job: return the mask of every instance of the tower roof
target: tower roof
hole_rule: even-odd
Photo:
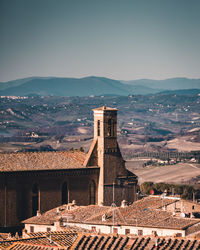
[[[98,111],[117,111],[119,110],[115,108],[107,107],[105,104],[104,106],[97,108],[93,109],[93,111],[97,110]]]

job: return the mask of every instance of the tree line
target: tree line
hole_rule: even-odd
[[[177,184],[160,183],[146,182],[145,182],[140,185],[140,190],[143,194],[147,195],[152,194],[160,194],[165,193],[168,195],[179,195],[181,198],[190,200],[195,199],[199,199],[200,197],[200,190],[196,189],[192,186],[191,185]]]

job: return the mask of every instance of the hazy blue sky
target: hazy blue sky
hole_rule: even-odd
[[[128,80],[142,78],[160,79],[183,76],[193,78],[200,78],[200,0],[0,0],[0,82],[30,76],[49,76],[82,77],[92,75]]]

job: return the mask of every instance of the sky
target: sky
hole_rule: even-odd
[[[131,80],[144,78],[155,79],[164,79],[174,77],[200,78],[200,0],[0,0],[0,81],[3,82],[20,78],[35,76],[73,77],[100,76],[121,80]]]

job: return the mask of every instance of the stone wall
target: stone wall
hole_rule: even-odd
[[[20,225],[20,221],[33,216],[32,211],[32,189],[35,183],[39,188],[38,196],[39,194],[39,202],[38,206],[40,211],[44,212],[58,206],[62,205],[62,186],[65,181],[68,185],[68,194],[69,202],[76,201],[77,205],[89,205],[89,184],[93,179],[97,187],[98,179],[98,169],[87,169],[83,169],[43,171],[39,171],[14,172],[0,175],[0,227],[12,227]],[[6,203],[5,200],[5,187],[6,189]],[[5,177],[7,179],[7,183],[5,186]],[[97,199],[97,189],[96,187],[96,201]]]
[[[121,202],[124,200],[128,201],[128,203],[131,203],[135,201],[135,185],[131,186],[114,185],[114,202],[116,206],[121,206]],[[105,206],[111,206],[111,205],[113,202],[113,185],[107,185],[105,186],[104,187],[104,191],[105,193],[104,198],[104,202]]]

